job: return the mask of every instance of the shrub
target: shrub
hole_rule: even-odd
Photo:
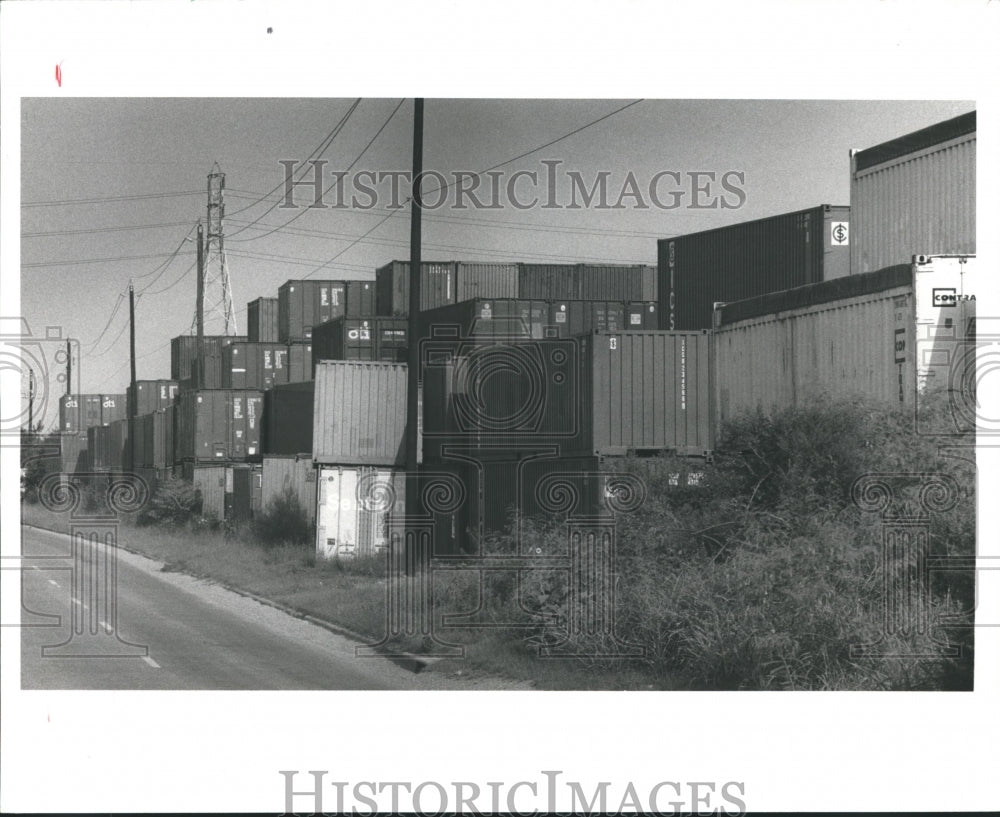
[[[314,533],[305,508],[301,504],[293,490],[286,490],[285,492],[272,498],[265,509],[256,519],[253,527],[258,538],[265,547],[272,547],[285,544],[298,545],[313,543]]]
[[[145,506],[136,516],[136,523],[141,526],[156,525],[168,525],[181,526],[191,524],[200,519],[202,508],[202,499],[200,490],[191,483],[180,479],[168,479],[160,482]]]

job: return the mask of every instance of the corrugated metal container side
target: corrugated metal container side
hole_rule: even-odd
[[[299,383],[312,380],[313,375],[313,368],[312,364],[313,354],[313,344],[297,343],[288,345],[287,383]]]
[[[169,469],[176,461],[175,448],[176,406],[172,405],[161,411],[162,417],[158,425],[154,425],[156,437],[154,444],[155,456],[155,466],[160,469]]]
[[[126,418],[126,394],[101,394],[101,424],[108,425]]]
[[[173,403],[179,389],[178,382],[169,380],[136,380],[136,387],[137,396],[135,415],[145,415],[164,408]],[[132,405],[133,400],[131,384],[126,388],[126,408],[127,416],[133,416]]]
[[[549,325],[553,328],[553,333],[560,337],[565,337],[598,331],[655,330],[660,329],[656,302],[587,301],[583,300],[553,302],[550,307]]]
[[[423,312],[419,316],[422,338],[431,338],[436,336],[469,338],[480,335],[516,338],[544,338],[549,321],[547,302],[518,299],[481,299],[477,298]]]
[[[714,303],[740,300],[846,275],[850,268],[850,249],[845,243],[834,245],[832,236],[838,226],[850,222],[850,207],[822,205],[810,209],[658,241],[659,312],[662,329],[685,331],[711,328]]]
[[[539,264],[519,263],[518,268],[518,294],[520,298],[532,300],[571,300],[576,298],[576,267],[572,264]]]
[[[373,317],[359,318],[344,317],[327,323],[315,328],[313,348],[313,369],[319,360],[357,360],[395,362],[405,362],[407,346],[406,342],[407,322],[406,318]]]
[[[85,434],[88,428],[93,426],[102,425],[102,394],[78,394],[68,395],[64,394],[59,399],[59,427],[62,432]]]
[[[385,316],[406,315],[409,310],[409,261],[394,261],[376,270],[376,310],[379,315]],[[455,302],[455,272],[456,262],[425,261],[421,263],[421,296],[420,309],[425,310]]]
[[[592,444],[588,453],[604,456],[672,449],[681,455],[709,455],[715,448],[711,334],[705,332],[643,332],[598,333],[582,337],[583,356],[591,366],[590,396],[592,403]]]
[[[455,302],[460,302],[475,298],[486,299],[519,299],[518,272],[518,265],[514,263],[486,262],[461,262],[456,262]]]
[[[655,268],[647,265],[610,265],[578,264],[575,271],[574,299],[601,301],[644,301],[656,300],[655,291]]]
[[[266,510],[271,502],[278,499],[288,492],[295,496],[312,525],[315,521],[317,498],[317,471],[313,464],[310,456],[277,456],[265,454],[262,461],[262,487],[261,496],[262,508]]]
[[[393,469],[366,467],[338,467],[322,466],[318,470],[316,525],[316,558],[323,559],[376,555],[389,545],[388,517],[405,512],[405,472]]]
[[[206,354],[191,362],[191,370],[192,376],[190,381],[182,381],[180,390],[185,390],[186,383],[190,383],[190,388],[199,389],[223,389],[223,375],[224,363],[223,352],[216,354]]]
[[[193,335],[182,335],[171,339],[171,378],[176,381],[192,379],[192,364],[198,355],[197,342],[197,337]],[[216,355],[221,357],[223,348],[229,344],[248,341],[248,336],[203,336],[202,355]]]
[[[278,343],[278,298],[262,297],[249,302],[247,306],[248,335],[248,341],[254,343]]]
[[[358,281],[352,280],[346,282],[346,308],[343,316],[352,318],[372,316],[376,314],[376,284],[374,280],[368,281]]]
[[[853,274],[868,272],[895,264],[909,263],[913,254],[971,254],[976,252],[976,113],[972,112],[868,149],[851,153],[851,270]]]
[[[261,432],[260,423],[263,404],[263,392],[251,390],[200,390],[181,393],[177,407],[176,456],[178,460],[209,461],[242,461],[261,457]]]
[[[227,468],[225,490],[225,520],[234,524],[244,524],[250,522],[261,505],[262,487],[262,465],[238,465]]]
[[[274,385],[288,382],[288,362],[289,346],[284,344],[260,343],[248,343],[231,344],[223,352],[222,379],[222,389],[267,389]]]
[[[129,440],[128,431],[128,422],[124,420],[118,420],[107,426],[95,426],[88,429],[88,449],[91,453],[91,463],[94,471],[115,472],[120,472],[124,470],[128,453],[126,449]]]
[[[794,291],[788,308],[727,323],[714,332],[718,417],[723,424],[746,412],[779,410],[817,400],[859,397],[894,405],[907,402],[913,392],[913,292],[911,284],[905,283],[885,289],[795,307],[795,300],[808,301],[804,293]]]
[[[154,426],[153,413],[135,416],[133,423],[134,455],[134,461],[133,468],[154,468]]]
[[[314,409],[312,454],[314,461],[321,464],[391,466],[405,464],[405,449],[407,370],[406,364],[330,361],[317,364]]]
[[[60,469],[62,473],[69,474],[90,470],[88,451],[88,440],[86,435],[72,434],[61,434],[59,438],[60,448]]]
[[[264,431],[262,443],[264,455],[294,455],[311,453],[313,442],[313,420],[315,384],[312,380],[275,387],[265,392],[264,407]]]
[[[576,516],[594,516],[602,510],[604,483],[598,457],[516,458],[515,451],[509,458],[476,462],[447,460],[421,468],[421,484],[426,484],[437,476],[458,480],[464,488],[465,501],[451,514],[435,516],[435,554],[480,553],[482,545],[489,535],[513,531],[519,522],[528,518],[551,518],[558,509]],[[570,497],[576,502],[570,508],[561,503]]]
[[[289,343],[311,340],[312,327],[344,315],[346,295],[346,286],[344,281],[323,280],[289,280],[279,288],[279,338],[282,343]]]
[[[201,514],[204,518],[216,520],[222,522],[225,518],[227,465],[197,465],[189,464],[186,468],[185,479],[190,482],[201,492],[202,502],[202,509]]]

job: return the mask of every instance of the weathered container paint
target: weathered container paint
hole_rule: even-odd
[[[312,450],[315,383],[311,381],[275,386],[264,393],[264,430],[262,442],[264,455],[285,455],[310,454]]]
[[[299,383],[312,380],[313,367],[312,362],[313,356],[311,343],[289,344],[288,352],[287,383]]]
[[[346,285],[344,281],[322,280],[310,280],[289,280],[279,288],[279,338],[282,343],[290,343],[311,340],[312,327],[344,315],[346,296]]]
[[[232,344],[223,350],[221,374],[222,389],[251,389],[264,390],[278,384],[289,382],[289,346],[284,344],[270,343],[248,343]]]
[[[714,303],[740,300],[844,276],[850,273],[850,207],[822,205],[813,208],[658,241],[659,308],[661,329],[687,331],[711,328]]]
[[[343,317],[315,327],[312,348],[314,369],[319,360],[344,360],[405,362],[407,323],[406,318],[374,317],[355,318]]]
[[[218,462],[251,460],[261,457],[261,419],[263,404],[263,393],[255,390],[200,390],[180,393],[176,416],[175,455],[177,459],[199,462],[213,461]]]
[[[248,341],[254,343],[278,343],[278,318],[279,298],[261,297],[249,302],[247,306],[247,316],[248,326],[247,333]]]
[[[409,261],[394,261],[376,270],[376,312],[382,316],[406,315],[409,311],[409,282],[410,278]],[[425,261],[421,263],[421,294],[420,309],[425,310],[455,302],[455,274],[456,262]]]
[[[537,300],[571,300],[576,298],[576,266],[572,264],[542,264],[520,263],[518,266],[519,298]]]
[[[578,264],[575,270],[574,298],[581,300],[608,301],[649,301],[656,300],[656,278],[655,267],[647,265],[614,265]]]
[[[405,474],[400,470],[359,466],[320,466],[318,470],[316,513],[316,557],[322,559],[377,555],[388,546],[388,516],[405,512]]]
[[[657,306],[655,302],[638,302],[566,300],[552,302],[550,306],[549,325],[557,337],[566,337],[598,331],[616,331],[657,330],[659,326]]]
[[[372,316],[376,314],[376,284],[374,280],[366,281],[352,281],[345,282],[346,288],[346,305],[344,316],[352,318]]]
[[[172,404],[180,388],[176,381],[168,380],[137,380],[135,392],[137,396],[135,403],[135,412],[132,411],[133,399],[133,391],[130,384],[126,390],[126,411],[128,416],[149,414],[167,407]]]
[[[189,380],[193,377],[192,366],[193,362],[199,355],[196,335],[182,335],[171,339],[171,379],[179,382],[183,380]],[[231,343],[248,342],[248,336],[204,336],[202,347],[200,351],[201,355],[217,356],[221,359],[222,350]]]
[[[266,511],[272,501],[281,497],[286,491],[294,495],[305,512],[310,523],[314,523],[317,503],[317,471],[310,456],[278,456],[265,454],[262,461],[262,491],[261,496],[262,508]]]
[[[456,294],[455,301],[460,302],[475,298],[486,299],[519,299],[518,268],[517,263],[489,262],[466,262],[458,261],[456,267],[455,290]]]
[[[482,299],[476,298],[422,312],[419,318],[422,339],[440,336],[469,338],[476,336],[484,336],[519,338],[546,338],[549,319],[548,302],[537,300],[511,299]]]
[[[405,449],[407,370],[406,364],[335,361],[322,361],[316,366],[312,453],[315,463],[322,464],[389,466],[404,465]]]
[[[976,250],[976,115],[974,111],[864,150],[851,152],[851,273],[856,274],[874,271],[894,264],[909,263],[913,254],[973,254]]]

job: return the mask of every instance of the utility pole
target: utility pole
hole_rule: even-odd
[[[195,353],[196,373],[197,381],[194,387],[199,388],[203,385],[201,381],[202,377],[202,370],[201,361],[203,357],[204,327],[204,295],[205,283],[204,278],[205,274],[203,228],[199,220],[197,227],[197,255],[197,292],[196,315],[196,349]]]
[[[71,344],[69,339],[67,339],[66,346],[66,394],[67,396],[71,395],[72,367],[72,363]]]
[[[135,332],[134,288],[130,281],[129,290],[130,343],[130,391],[133,399],[127,402],[129,406],[128,428],[129,432],[129,471],[135,472],[135,420],[137,409],[136,359]]]
[[[29,374],[28,385],[28,430],[29,434],[33,433],[33,408],[35,385],[33,369],[29,366],[28,369]]]
[[[423,136],[423,98],[415,98],[414,103],[413,168],[411,197],[410,273],[409,304],[407,330],[408,342],[406,452],[406,466],[409,484],[406,493],[406,511],[408,518],[419,514],[419,492],[417,488],[418,445],[417,432],[419,395],[418,389],[420,354],[418,321],[421,299],[421,214],[420,185],[422,170]]]

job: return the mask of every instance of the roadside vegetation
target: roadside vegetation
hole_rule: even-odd
[[[615,645],[602,635],[571,639],[566,622],[588,610],[580,593],[571,593],[567,570],[486,573],[457,571],[434,575],[435,618],[476,611],[477,627],[439,629],[442,639],[466,646],[467,660],[440,662],[441,671],[485,671],[534,680],[541,688],[722,689],[971,689],[972,617],[974,585],[970,573],[937,570],[931,577],[928,629],[889,633],[884,626],[883,575],[900,576],[915,565],[883,561],[884,518],[858,506],[851,487],[860,476],[878,474],[912,475],[880,479],[893,488],[896,515],[916,514],[927,475],[944,474],[959,487],[954,508],[929,514],[929,553],[933,556],[972,556],[975,552],[975,467],[969,433],[948,437],[949,455],[939,453],[940,439],[915,434],[912,410],[889,412],[856,403],[819,402],[774,416],[748,415],[724,429],[713,464],[670,456],[614,461],[613,469],[631,471],[646,485],[646,500],[638,510],[617,516],[614,629],[620,642],[645,648],[642,657],[613,657]],[[164,482],[142,513],[123,522],[121,544],[166,563],[165,568],[212,578],[338,624],[376,642],[386,630],[386,561],[376,558],[315,562],[312,527],[293,494],[280,497],[250,524],[231,528],[200,516],[200,497],[187,483]],[[524,521],[519,544],[509,531],[490,538],[491,552],[567,552],[563,519]],[[33,503],[30,490],[22,507],[25,523],[65,529],[67,520]],[[951,411],[946,396],[925,405],[926,416],[945,428]],[[538,649],[553,646],[597,658],[539,659]],[[399,649],[433,652],[433,643],[418,641],[393,645]],[[862,657],[856,648],[877,643],[882,657]],[[963,646],[960,660],[947,655],[946,642]]]

